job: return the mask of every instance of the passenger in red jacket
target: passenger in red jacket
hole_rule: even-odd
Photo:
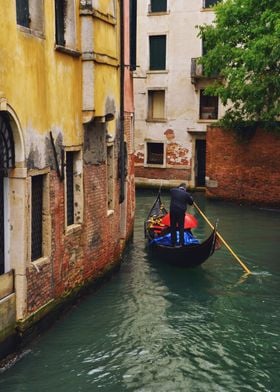
[[[170,209],[170,217],[171,239],[171,245],[174,246],[176,245],[177,234],[176,233],[177,226],[179,230],[179,243],[182,247],[184,244],[184,226],[185,214],[188,204],[191,205],[193,204],[193,199],[190,193],[186,192],[186,183],[181,183],[178,188],[173,188],[170,190],[171,194]]]

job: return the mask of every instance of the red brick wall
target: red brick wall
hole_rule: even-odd
[[[139,166],[135,167],[135,176],[138,177],[150,179],[176,180],[189,180],[191,175],[190,170],[191,169],[186,169],[164,168],[156,168],[148,167]]]
[[[207,182],[207,197],[220,198],[252,203],[257,204],[262,203],[268,205],[280,206],[280,136],[269,132],[257,130],[254,136],[246,142],[237,140],[234,133],[216,128],[208,127],[207,136],[206,171],[206,175],[209,179]]]
[[[27,269],[27,313],[31,314],[52,299],[57,299],[79,286],[97,277],[113,263],[120,261],[122,248],[120,239],[123,238],[120,232],[119,183],[116,177],[115,199],[115,206],[113,215],[107,216],[106,181],[106,163],[97,165],[91,164],[84,165],[84,216],[82,225],[69,233],[65,233],[64,200],[64,183],[59,180],[55,171],[50,172],[50,191],[51,235],[51,254],[50,261],[38,266],[37,270],[33,264]],[[129,154],[128,161],[127,194],[126,202],[127,206],[125,239],[132,235],[135,203],[133,154]]]

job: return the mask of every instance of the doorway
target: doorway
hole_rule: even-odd
[[[5,252],[4,235],[4,180],[1,169],[0,172],[0,275],[4,273],[4,262],[5,264],[4,256]]]
[[[1,112],[0,115],[0,275],[5,273],[5,223],[6,219],[5,214],[5,189],[7,184],[4,178],[8,176],[8,169],[15,167],[15,159],[14,142],[12,130],[10,124],[9,117],[7,112]]]
[[[195,186],[198,187],[204,187],[205,185],[206,164],[206,140],[204,139],[196,139],[195,144]]]

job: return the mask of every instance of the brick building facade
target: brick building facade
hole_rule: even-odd
[[[280,135],[275,133],[259,129],[247,140],[239,140],[234,132],[227,131],[213,127],[208,127],[206,144],[207,152],[206,174],[207,196],[213,198],[218,198],[256,204],[268,205],[280,207]]]

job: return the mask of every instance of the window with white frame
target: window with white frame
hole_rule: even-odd
[[[148,93],[148,114],[147,119],[150,121],[163,121],[165,118],[165,90],[149,90]]]
[[[78,224],[82,223],[83,201],[83,189],[82,170],[82,166],[81,151],[66,151],[65,174],[65,194],[66,216],[66,226],[70,226],[74,224]]]
[[[146,163],[149,164],[163,165],[164,163],[164,143],[160,142],[147,142],[146,145]]]
[[[29,28],[35,31],[43,32],[44,28],[44,0],[16,0],[16,10],[17,24],[21,26]]]

